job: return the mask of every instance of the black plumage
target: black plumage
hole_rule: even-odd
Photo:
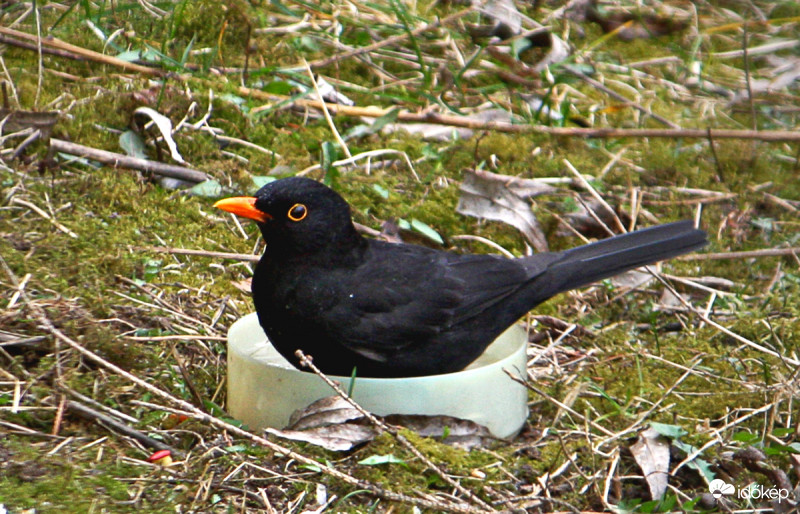
[[[419,246],[364,239],[353,227],[348,204],[336,192],[313,180],[295,177],[276,181],[261,188],[254,197],[241,197],[219,201],[217,207],[257,220],[267,246],[252,281],[253,298],[261,326],[279,352],[297,367],[296,349],[313,356],[315,364],[327,374],[350,375],[354,367],[360,377],[399,377],[437,374],[459,371],[475,360],[498,335],[538,304],[557,294],[636,268],[689,252],[706,245],[706,234],[687,221],[652,227],[565,251],[512,259],[489,255],[458,254]]]

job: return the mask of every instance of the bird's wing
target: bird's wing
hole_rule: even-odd
[[[513,260],[484,255],[462,255],[432,251],[421,247],[375,244],[369,250],[375,254],[356,271],[357,279],[351,291],[339,290],[339,299],[326,314],[328,333],[348,348],[373,360],[387,361],[394,352],[414,345],[427,343],[454,325],[476,316],[514,292],[529,278],[529,272]],[[368,334],[382,334],[370,339]]]

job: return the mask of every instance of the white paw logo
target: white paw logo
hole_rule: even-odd
[[[715,479],[710,482],[709,487],[709,492],[717,499],[724,495],[731,495],[735,493],[735,487],[731,484],[729,484],[724,481],[720,479]]]

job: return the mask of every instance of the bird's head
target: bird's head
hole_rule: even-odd
[[[340,195],[326,186],[313,180],[301,177],[292,177],[274,181],[264,186],[252,197],[234,197],[221,200],[213,205],[218,208],[256,221],[271,253],[285,253],[290,255],[309,254],[334,245],[346,245],[351,241],[360,239],[353,226],[350,215],[350,207]]]

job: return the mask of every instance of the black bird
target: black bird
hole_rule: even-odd
[[[458,254],[419,246],[364,239],[353,226],[349,206],[339,194],[312,179],[293,177],[268,183],[253,196],[222,199],[214,206],[256,221],[267,244],[252,281],[252,292],[260,324],[276,349],[298,368],[297,348],[314,357],[314,362],[324,373],[349,376],[354,370],[361,377],[410,377],[455,372],[468,366],[502,332],[532,308],[555,295],[635,268],[687,253],[706,245],[706,235],[688,220],[648,228],[565,251],[542,253],[513,260],[491,255]]]

